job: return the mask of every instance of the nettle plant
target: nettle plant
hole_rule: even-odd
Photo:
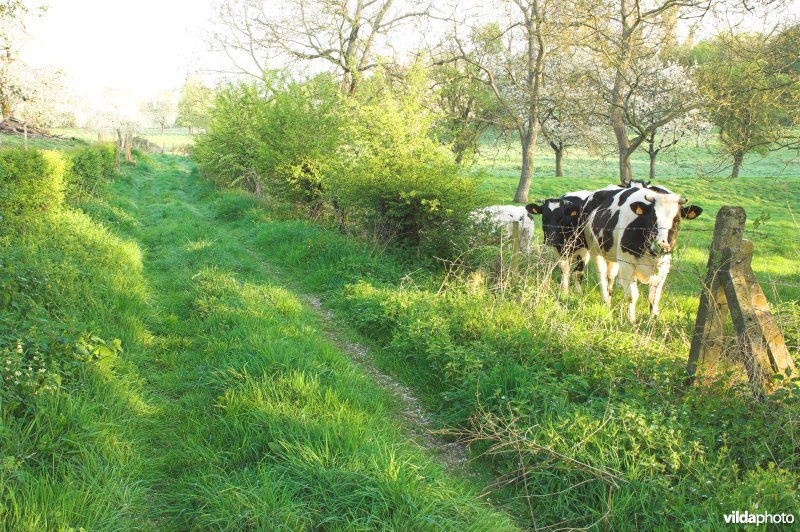
[[[107,341],[75,326],[53,326],[53,321],[38,313],[29,313],[22,323],[12,324],[0,323],[0,372],[2,383],[0,398],[5,410],[16,416],[21,416],[35,405],[38,396],[53,394],[75,382],[85,370],[88,364],[101,358],[116,356],[122,349],[120,340]]]

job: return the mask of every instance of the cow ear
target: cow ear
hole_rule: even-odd
[[[537,215],[542,214],[542,210],[543,206],[531,203],[531,204],[526,205],[525,208],[527,212],[533,215]]]
[[[631,209],[638,217],[644,214],[650,209],[650,204],[643,202],[636,201],[630,204]]]
[[[688,207],[681,207],[681,218],[693,219],[697,217],[702,213],[703,209],[698,206],[693,205]]]

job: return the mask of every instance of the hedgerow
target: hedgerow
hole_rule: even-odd
[[[238,85],[221,90],[216,99],[207,133],[197,140],[192,156],[203,171],[224,186],[239,186],[258,194],[265,190],[285,200],[305,205],[313,217],[326,212],[336,219],[341,228],[349,228],[378,240],[417,250],[422,256],[451,256],[468,214],[480,202],[475,181],[463,174],[449,149],[433,139],[433,114],[425,107],[426,95],[422,75],[417,73],[407,77],[402,87],[394,88],[381,76],[373,76],[356,99],[341,94],[338,84],[328,76],[319,76],[303,82],[278,80],[264,86]]]

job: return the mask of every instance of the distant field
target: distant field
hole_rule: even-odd
[[[165,128],[163,134],[159,128],[145,128],[136,133],[141,136],[158,145],[163,147],[168,151],[172,151],[173,148],[186,145],[192,145],[194,141],[194,135],[190,135],[187,128]],[[54,129],[53,133],[66,137],[73,137],[90,142],[94,142],[98,140],[98,134],[94,131],[83,129]],[[103,134],[103,140],[112,140],[112,132],[107,132]]]
[[[656,179],[675,177],[717,179],[730,177],[730,162],[722,160],[718,154],[715,138],[709,136],[696,143],[692,141],[683,142],[677,148],[659,155],[657,160]],[[487,138],[483,143],[476,167],[488,173],[492,177],[484,181],[484,189],[500,195],[507,194],[506,201],[513,197],[520,171],[520,146],[518,142],[496,142]],[[612,155],[601,157],[576,148],[567,151],[563,161],[564,178],[601,178],[612,183],[618,181],[618,160]],[[741,177],[800,177],[800,155],[797,150],[786,149],[770,153],[764,157],[754,153],[747,156],[740,173]],[[553,177],[555,173],[555,159],[553,153],[546,144],[540,144],[534,159],[534,182],[531,188],[531,196],[535,194],[537,180],[543,177]],[[637,179],[647,179],[649,174],[649,156],[643,151],[637,151],[632,158],[633,177]]]

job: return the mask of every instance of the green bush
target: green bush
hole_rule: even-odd
[[[90,146],[72,151],[68,175],[68,187],[70,195],[78,199],[88,195],[99,195],[106,184],[115,176],[116,144],[104,143]]]
[[[322,75],[304,82],[287,82],[277,79],[265,89],[249,85],[231,86],[221,91],[217,96],[206,135],[199,138],[192,152],[193,157],[205,171],[226,186],[239,185],[253,192],[261,192],[265,185],[270,185],[274,192],[290,200],[315,206],[321,201],[328,187],[328,175],[339,143],[342,118],[338,85],[330,76]]]
[[[21,149],[8,149],[0,151],[0,216],[2,216],[2,225],[28,221],[41,217],[42,213],[61,210],[64,197],[64,185],[63,180],[65,161],[57,152],[44,152],[35,150],[25,151]]]
[[[260,167],[259,158],[262,143],[259,133],[266,109],[265,94],[253,85],[240,84],[227,86],[217,93],[210,115],[206,134],[198,137],[192,150],[192,157],[204,173],[213,179],[221,186],[231,186],[238,185],[252,192],[260,192],[263,188],[263,178],[255,172]]]
[[[469,212],[480,202],[476,182],[462,173],[455,161],[452,152],[429,136],[435,116],[425,107],[424,75],[413,71],[398,91],[390,92],[379,77],[370,80],[371,86],[361,90],[374,90],[352,112],[354,118],[350,121],[343,147],[344,155],[336,172],[335,193],[341,205],[355,221],[379,237],[397,241],[400,245],[417,249],[426,255],[449,256],[454,252],[454,243],[467,221]]]

